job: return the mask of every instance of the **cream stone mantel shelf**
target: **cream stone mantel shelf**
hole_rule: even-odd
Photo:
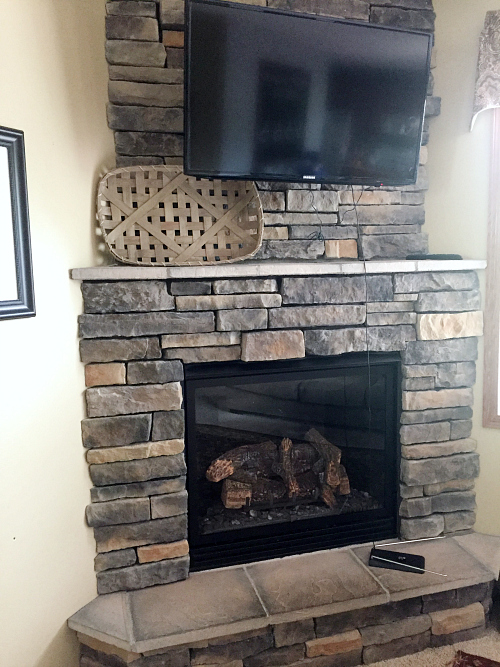
[[[142,267],[138,266],[117,265],[71,269],[70,274],[72,279],[89,281],[191,279],[230,278],[239,278],[271,276],[296,276],[347,275],[364,274],[366,265],[366,274],[410,273],[481,270],[486,268],[486,260],[425,260],[419,261],[403,260],[369,261],[365,264],[361,261],[252,261],[235,264],[224,264],[205,266]]]
[[[192,574],[187,580],[134,591],[113,593],[97,597],[69,619],[69,627],[84,635],[128,651],[140,653],[202,641],[213,638],[263,628],[270,625],[349,611],[488,582],[498,578],[500,566],[500,538],[473,533],[465,535],[399,546],[399,550],[423,554],[428,569],[448,575],[443,577],[428,573],[422,575],[368,567],[370,544],[313,553]]]

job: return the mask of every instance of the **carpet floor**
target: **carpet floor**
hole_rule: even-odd
[[[451,645],[433,649],[428,649],[419,653],[389,660],[373,663],[370,667],[445,667],[451,663],[455,655],[456,651],[460,649],[468,653],[488,658],[500,662],[500,633],[494,629],[490,629],[484,637]]]

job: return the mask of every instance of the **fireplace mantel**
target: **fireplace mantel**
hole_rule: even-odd
[[[162,267],[115,265],[72,269],[70,275],[72,279],[88,281],[189,279],[228,278],[237,278],[271,276],[355,275],[364,273],[371,274],[404,273],[416,273],[440,271],[458,271],[481,270],[486,268],[486,261],[482,260],[467,259],[465,260],[423,260],[417,261],[407,260],[361,261],[250,261],[232,264],[222,264],[206,266],[182,266]]]

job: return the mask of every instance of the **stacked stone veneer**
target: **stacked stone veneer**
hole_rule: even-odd
[[[358,212],[358,221],[352,208],[353,194],[347,186],[258,182],[265,216],[264,242],[258,258],[287,258],[354,257],[358,255],[368,258],[405,258],[408,253],[426,253],[428,237],[421,231],[424,220],[424,197],[427,186],[426,166],[429,119],[440,112],[440,99],[432,96],[434,83],[430,78],[418,179],[415,185],[398,188],[354,188]],[[106,3],[106,56],[109,66],[109,91],[108,122],[115,135],[117,166],[161,164],[181,165],[183,152],[184,0],[112,0]],[[250,4],[300,12],[304,12],[432,32],[435,26],[431,0],[249,0]]]
[[[422,596],[401,601],[332,615],[281,624],[237,635],[222,637],[182,648],[151,652],[147,654],[131,653],[81,635],[81,667],[183,667],[193,667],[205,665],[228,667],[348,667],[363,664],[368,664],[417,652],[432,646],[437,647],[479,637],[485,632],[491,605],[492,583]]]
[[[479,471],[475,440],[470,439],[477,339],[482,325],[477,275],[471,271],[432,273],[399,273],[366,276],[350,275],[324,277],[196,280],[87,281],[82,284],[85,312],[80,318],[81,357],[86,366],[87,417],[81,426],[93,485],[87,521],[94,528],[98,554],[95,561],[99,593],[141,588],[182,579],[188,575],[188,557],[182,395],[183,363],[241,360],[249,362],[366,351],[401,351],[403,383],[401,426],[401,535],[405,538],[431,537],[472,527],[475,517],[474,479]]]

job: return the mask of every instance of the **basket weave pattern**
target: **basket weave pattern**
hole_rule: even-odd
[[[123,263],[161,266],[178,264],[183,265],[213,264],[221,262],[234,262],[251,256],[259,249],[262,240],[263,218],[261,203],[254,183],[203,179],[186,175],[178,168],[150,166],[115,169],[100,181],[98,192],[98,219],[106,242],[112,254]]]

